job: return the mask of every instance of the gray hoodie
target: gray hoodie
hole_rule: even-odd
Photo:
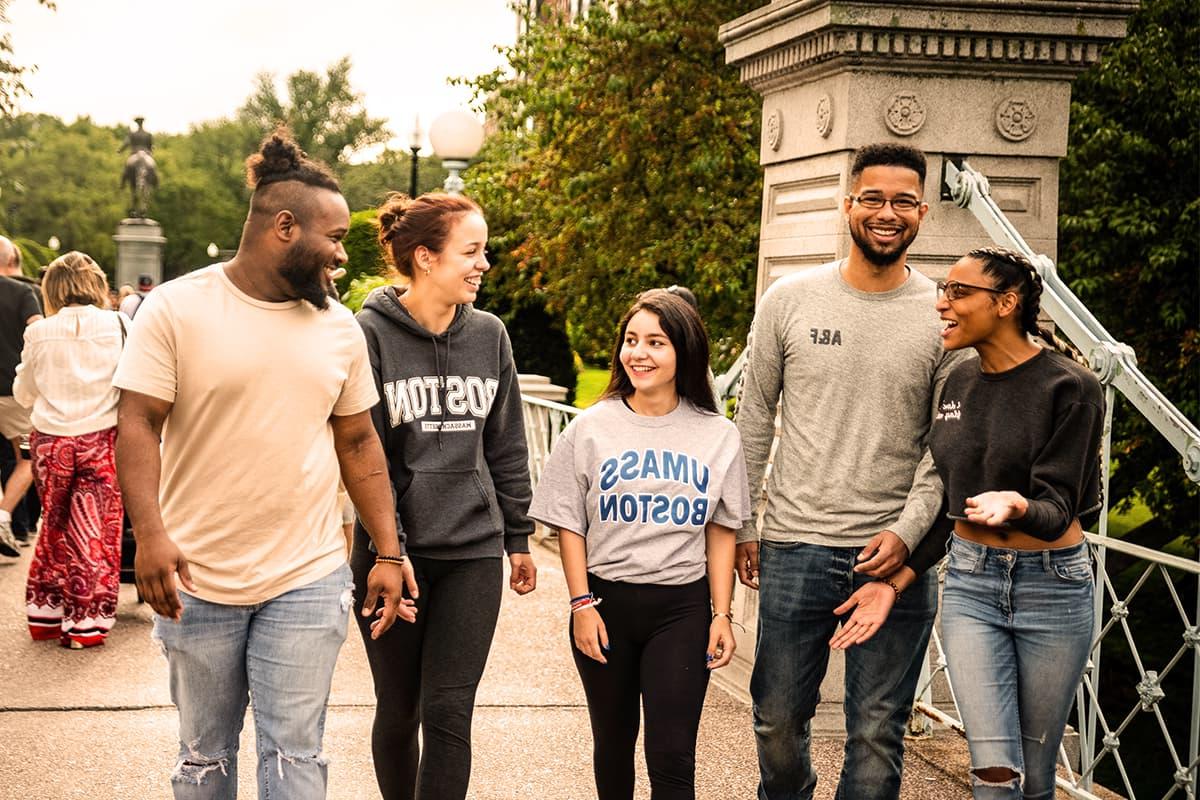
[[[532,495],[518,381],[508,334],[498,318],[468,305],[458,307],[450,327],[442,334],[433,334],[420,325],[399,302],[395,286],[372,292],[357,317],[367,340],[370,362],[382,402],[371,411],[385,450],[395,496],[402,551],[426,557],[448,559],[489,557],[528,552],[527,537],[534,529],[527,512]]]

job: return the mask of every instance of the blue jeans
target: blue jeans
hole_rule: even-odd
[[[177,765],[170,779],[176,800],[235,800],[237,796],[237,751],[248,699],[252,697],[257,742],[259,798],[318,799],[326,795],[327,767],[321,751],[326,705],[336,660],[346,635],[353,588],[349,566],[344,564],[328,576],[257,605],[241,606],[212,603],[182,593],[183,613],[179,623],[155,617],[153,636],[161,643],[168,660],[171,697],[180,714],[180,747]]]
[[[758,793],[759,800],[810,800],[818,780],[810,756],[811,726],[830,653],[829,643],[840,620],[832,612],[857,588],[874,579],[852,572],[860,548],[762,541],[760,547],[760,596],[757,647],[750,688],[761,778]],[[911,709],[936,610],[936,577],[927,572],[899,599],[884,627],[870,640],[846,651],[844,706],[847,732],[844,760],[836,797],[840,800],[895,800],[900,790],[905,725]]]
[[[1007,768],[1018,777],[1003,782],[987,782],[972,771],[972,787],[976,800],[1040,800],[1054,797],[1056,756],[1087,658],[1094,630],[1093,575],[1087,544],[1042,551],[1021,551],[988,547],[954,536],[949,547],[949,566],[943,596],[942,624],[950,674],[966,731],[973,770]]]

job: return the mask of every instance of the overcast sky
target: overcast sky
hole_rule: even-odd
[[[252,90],[255,74],[272,71],[279,81],[300,68],[324,73],[326,67],[347,54],[352,60],[351,80],[371,115],[387,119],[397,146],[406,147],[416,113],[425,129],[438,113],[468,104],[470,91],[447,85],[447,78],[487,73],[504,62],[495,47],[514,42],[517,20],[506,0],[57,0],[54,12],[33,0],[12,0],[9,11],[16,62],[38,66],[25,81],[33,96],[21,101],[20,110],[53,114],[69,121],[86,114],[99,124],[128,124],[140,114],[151,133],[185,132],[191,123],[232,115]]]

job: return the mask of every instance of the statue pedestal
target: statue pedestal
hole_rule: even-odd
[[[151,275],[156,286],[162,282],[163,274],[163,251],[166,241],[159,224],[151,219],[143,218],[126,218],[119,223],[117,232],[113,237],[117,245],[117,261],[114,273],[114,287],[118,288],[126,284],[136,286],[138,276],[143,273]]]

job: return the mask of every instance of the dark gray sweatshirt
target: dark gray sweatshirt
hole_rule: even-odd
[[[397,507],[397,524],[403,551],[426,557],[448,559],[489,557],[528,552],[527,538],[534,528],[527,512],[532,494],[518,380],[508,333],[497,317],[469,306],[459,306],[448,330],[435,336],[419,324],[399,302],[395,286],[371,293],[358,316],[367,341],[370,361],[382,402],[371,412],[385,449]]]

